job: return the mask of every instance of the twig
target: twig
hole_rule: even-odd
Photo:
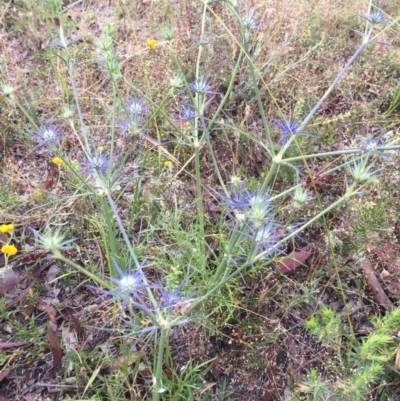
[[[384,291],[379,281],[376,276],[369,259],[364,262],[363,268],[366,280],[369,285],[376,300],[380,305],[388,311],[391,311],[394,307],[393,303],[390,300]]]

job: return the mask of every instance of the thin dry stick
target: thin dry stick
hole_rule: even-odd
[[[375,300],[384,308],[388,311],[391,311],[394,307],[393,303],[390,300],[384,291],[379,281],[376,276],[371,264],[367,259],[364,263],[363,268],[366,280],[370,287],[374,296]]]

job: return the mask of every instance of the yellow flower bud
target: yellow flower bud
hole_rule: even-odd
[[[15,229],[14,228],[13,224],[3,224],[1,225],[0,226],[0,232],[3,233],[13,233],[11,232]]]
[[[155,50],[156,48],[156,41],[152,39],[147,39],[146,42],[147,44],[151,50]]]
[[[62,159],[58,157],[54,157],[52,160],[53,163],[57,165],[61,165],[63,164],[63,160]]]
[[[6,244],[2,246],[1,251],[3,253],[9,256],[14,256],[18,251],[18,250],[14,245],[10,244]]]

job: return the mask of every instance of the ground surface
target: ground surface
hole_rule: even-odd
[[[310,335],[304,324],[318,307],[331,306],[341,317],[346,328],[350,319],[355,338],[361,339],[371,328],[368,318],[373,314],[384,314],[389,307],[382,295],[386,294],[391,305],[400,306],[399,182],[398,159],[394,155],[381,161],[382,176],[379,184],[366,195],[356,196],[345,208],[331,213],[324,222],[313,225],[285,251],[311,250],[301,264],[287,270],[277,263],[274,267],[245,274],[235,283],[236,290],[229,302],[236,307],[215,308],[204,328],[190,325],[172,331],[170,343],[175,370],[166,374],[183,377],[189,363],[203,364],[209,371],[191,392],[193,400],[248,400],[261,401],[302,399],[296,390],[314,367],[334,384],[342,367],[326,362],[336,354]],[[99,293],[84,275],[72,272],[36,247],[33,231],[42,229],[47,219],[56,216],[69,227],[79,247],[64,255],[82,266],[96,265],[100,274],[108,273],[101,241],[101,225],[91,231],[85,217],[92,206],[71,198],[61,204],[60,199],[72,193],[62,169],[52,164],[45,148],[34,149],[32,127],[21,112],[4,97],[0,100],[1,191],[0,196],[0,223],[13,223],[16,227],[15,236],[20,253],[11,262],[12,268],[0,283],[0,401],[25,401],[94,399],[145,400],[151,378],[149,372],[151,350],[126,338],[124,323],[118,323],[118,308],[99,299]],[[161,100],[174,69],[166,45],[160,40],[154,53],[145,44],[146,38],[157,38],[159,25],[169,19],[176,28],[177,56],[188,75],[193,74],[196,55],[192,37],[199,34],[200,6],[195,2],[158,3],[150,1],[126,2],[93,1],[65,4],[63,15],[72,37],[79,39],[76,59],[78,91],[84,103],[86,123],[90,124],[94,143],[102,147],[109,120],[105,117],[113,90],[94,62],[93,45],[108,22],[114,23],[125,76],[152,96],[154,103]],[[355,50],[360,40],[352,29],[360,27],[359,15],[368,7],[367,2],[301,1],[269,2],[262,5],[257,65],[274,96],[274,101],[263,91],[263,104],[272,122],[276,115],[276,101],[286,114],[297,108],[299,116],[315,102]],[[375,44],[365,52],[326,101],[306,133],[312,138],[309,147],[318,152],[354,147],[371,132],[388,131],[396,138],[400,126],[399,101],[400,54],[397,25],[381,38],[392,45]],[[66,74],[60,61],[50,55],[49,44],[60,24],[45,2],[1,2],[1,80],[17,88],[19,100],[40,120],[53,118],[68,95]],[[182,148],[155,146],[151,140],[144,140],[141,148],[161,165],[147,168],[143,201],[150,203],[154,192],[167,211],[177,203],[189,215],[195,201],[189,152]],[[238,166],[247,183],[264,177],[268,160],[253,143],[222,130],[212,133],[213,149],[225,181]],[[221,24],[210,22],[217,15],[236,33],[234,22],[221,3],[211,6],[209,35],[214,44],[204,62],[220,92],[224,90],[234,58],[235,44]],[[237,122],[249,135],[256,135],[262,125],[248,84],[249,70],[241,67],[233,95],[223,117]],[[301,168],[301,181],[317,190],[321,204],[328,204],[346,191],[345,176],[341,171],[324,178],[322,173],[331,167],[322,160],[313,159]],[[209,152],[203,151],[202,158],[205,185],[204,206],[210,226],[219,220],[222,211],[214,194],[220,190]],[[150,178],[163,173],[162,156],[175,161],[173,178],[163,181]],[[142,216],[133,220],[132,236],[139,238],[153,222]],[[167,141],[172,127],[160,120],[149,128],[148,136],[155,139],[161,130]],[[125,200],[120,213],[128,213],[134,190],[128,180],[120,184]],[[389,389],[385,396],[400,400],[398,370],[389,379]],[[133,175],[142,161],[138,150],[122,170],[126,177]],[[71,136],[63,139],[73,162],[81,157],[77,141]],[[280,186],[294,179],[284,168],[276,180]],[[400,5],[394,1],[383,5],[394,19]],[[117,136],[116,151],[131,146],[122,135]],[[109,396],[115,383],[123,381],[120,393]],[[288,212],[286,199],[281,200],[282,220]],[[379,399],[379,391],[371,389],[370,399]],[[218,249],[218,241],[209,240],[210,250]],[[308,213],[314,213],[318,206],[311,205]],[[154,240],[154,251],[163,242]],[[160,272],[154,268],[153,275],[159,278]],[[218,107],[217,95],[211,107]],[[222,394],[225,387],[232,395]],[[2,255],[0,268],[6,263]]]

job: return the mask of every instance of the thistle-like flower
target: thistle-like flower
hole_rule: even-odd
[[[4,96],[11,96],[15,90],[10,84],[6,83],[2,83],[1,85],[2,91]]]
[[[372,165],[368,165],[368,156],[365,156],[359,160],[354,162],[352,168],[350,168],[350,172],[354,181],[359,182],[366,181],[370,183],[374,183],[377,181],[377,177],[374,174],[379,170],[371,171],[372,167]]]
[[[185,121],[194,120],[198,115],[197,111],[194,108],[194,107],[189,104],[183,104],[180,108],[178,120]]]
[[[278,243],[285,235],[282,231],[281,227],[278,223],[271,219],[268,223],[263,224],[258,227],[254,228],[250,226],[246,227],[246,231],[240,231],[240,235],[241,234],[249,239],[252,246],[252,248],[249,253],[246,254],[246,258],[250,258],[251,262],[255,256],[263,252],[262,260],[270,259],[273,254],[280,253],[282,252],[282,248]]]
[[[143,123],[144,123],[144,119],[139,116],[131,115],[126,119],[126,120],[118,122],[119,126],[119,130],[121,133],[126,132],[128,132],[135,136],[144,134],[148,129],[144,128]]]
[[[135,306],[144,311],[150,312],[150,310],[142,299],[141,297],[143,289],[148,288],[154,288],[158,286],[144,283],[145,275],[142,268],[145,262],[144,260],[139,268],[133,271],[132,271],[130,266],[124,271],[113,257],[113,264],[118,273],[119,277],[115,278],[108,276],[105,277],[114,284],[114,288],[108,290],[104,290],[101,298],[110,296],[112,297],[109,303],[114,302],[122,302],[120,318],[121,320],[124,311],[127,306],[131,307]]]
[[[66,34],[65,28],[61,25],[60,24],[60,29],[59,38],[53,41],[46,46],[46,47],[51,48],[61,47],[62,48],[66,48],[72,44],[76,42],[76,40],[69,39]]]
[[[290,117],[286,119],[279,119],[275,121],[275,124],[277,128],[281,131],[282,135],[280,142],[285,143],[286,143],[289,138],[293,135],[298,135],[301,133],[300,129],[300,125],[299,121],[296,120]]]
[[[50,147],[53,146],[57,145],[57,144],[62,138],[59,133],[60,129],[59,127],[56,127],[51,124],[47,124],[49,125],[41,125],[39,130],[37,131],[33,131],[36,136],[37,136],[38,140],[38,146],[40,146],[45,145]]]
[[[180,293],[182,287],[184,283],[184,281],[182,281],[176,289],[168,289],[164,287],[160,288],[162,302],[160,305],[161,308],[174,308],[179,305],[181,305],[185,302],[189,300],[189,298],[181,296]]]
[[[175,35],[175,31],[172,25],[168,24],[165,24],[161,29],[161,34],[164,40],[168,41],[172,41],[174,39]]]
[[[382,131],[380,135],[375,139],[374,138],[370,138],[365,141],[361,141],[362,149],[365,153],[372,153],[370,154],[376,153],[386,157],[390,156],[386,153],[377,150],[377,148],[384,145],[381,140],[385,133],[385,131]]]
[[[209,83],[206,77],[202,76],[199,76],[193,83],[189,84],[189,88],[194,92],[202,94],[218,94],[218,92],[212,91],[214,87],[210,84]]]
[[[75,109],[70,107],[71,106],[65,105],[62,107],[62,111],[61,114],[62,118],[66,120],[70,120],[73,118],[75,111]]]
[[[195,35],[191,35],[192,38],[201,46],[205,46],[210,44],[212,42],[209,39],[204,36],[201,36],[200,38]]]
[[[239,221],[243,221],[254,227],[258,227],[268,222],[272,219],[272,207],[269,198],[269,193],[267,192],[262,193],[259,189],[251,192],[241,187],[239,190],[234,189],[232,192],[231,197],[222,197],[222,203],[228,206],[230,212],[233,212],[236,220]]]
[[[87,167],[85,170],[88,171],[93,170],[97,172],[100,172],[104,174],[107,170],[109,165],[109,159],[105,154],[104,156],[101,152],[95,151],[92,153],[87,153],[86,155],[87,159],[86,163]]]
[[[280,226],[276,223],[273,220],[268,223],[262,225],[253,231],[252,234],[255,242],[258,248],[261,248],[262,252],[266,252],[265,256],[269,257],[271,254],[281,252],[281,248],[277,244],[284,234],[280,233]]]
[[[139,97],[135,95],[130,99],[126,101],[126,105],[125,109],[128,115],[137,116],[146,116],[148,113],[149,106],[145,104],[144,98],[143,97]]]
[[[184,82],[183,75],[180,73],[178,73],[170,78],[170,85],[173,89],[177,89],[182,87]]]
[[[293,207],[296,209],[300,208],[303,204],[307,202],[313,198],[310,190],[306,189],[305,190],[303,186],[300,186],[296,187],[294,192],[293,195]]]
[[[52,253],[55,258],[59,257],[61,255],[60,252],[62,250],[67,250],[71,249],[70,244],[75,241],[75,239],[67,240],[65,242],[65,236],[61,234],[61,227],[59,227],[54,231],[51,230],[49,224],[47,224],[43,234],[41,234],[34,230],[34,236],[35,234],[37,244],[45,250]]]
[[[385,24],[389,23],[389,21],[385,19],[382,13],[379,9],[375,7],[371,7],[371,8],[368,15],[360,15],[360,17],[366,20],[372,24]]]
[[[247,11],[245,15],[243,16],[242,21],[243,25],[248,31],[256,29],[261,29],[261,26],[259,25],[257,20],[255,16],[256,11],[254,10],[250,10],[252,11]]]

